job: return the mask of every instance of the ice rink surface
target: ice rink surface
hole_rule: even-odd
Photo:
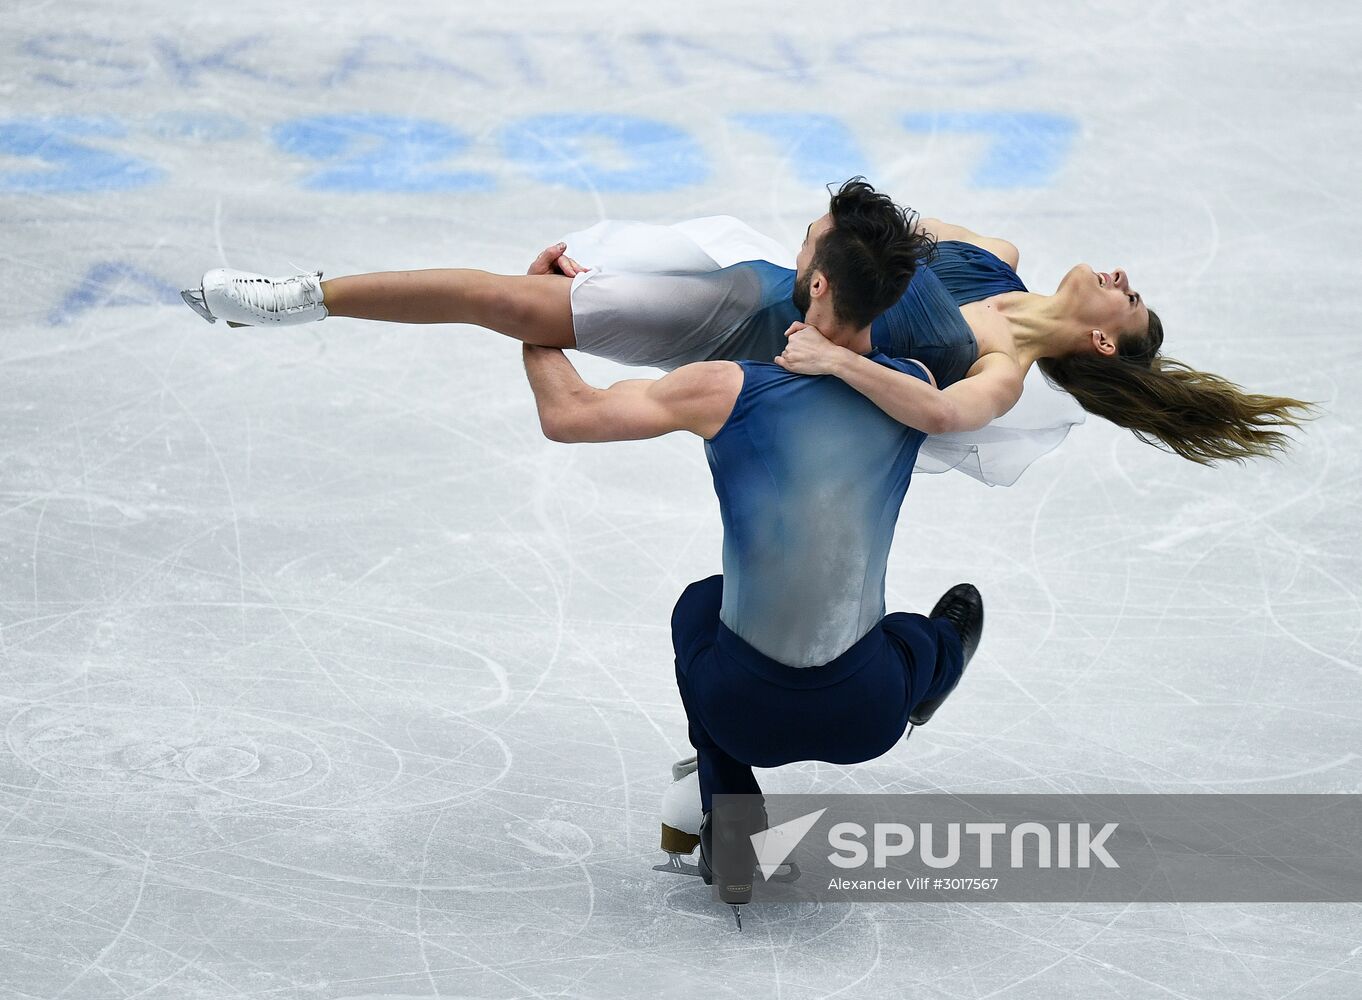
[[[768,791],[1362,792],[1358,254],[1362,17],[1355,4],[1028,4],[689,5],[237,4],[188,15],[179,3],[12,3],[0,44],[0,377],[0,996],[7,998],[1020,997],[1312,998],[1362,996],[1362,913],[1357,905],[858,905],[750,908],[742,935],[697,882],[656,873],[658,806],[671,761],[690,753],[672,669],[667,617],[684,585],[719,570],[720,524],[701,445],[692,437],[603,446],[557,446],[541,438],[515,344],[474,328],[376,326],[341,320],[278,332],[208,327],[177,300],[208,266],[344,272],[450,265],[520,272],[544,244],[605,217],[667,221],[728,212],[793,245],[824,205],[823,183],[860,172],[918,210],[1017,242],[1030,288],[1048,292],[1073,262],[1124,269],[1165,321],[1167,353],[1256,389],[1324,401],[1326,411],[1283,462],[1200,469],[1093,418],[1010,489],[988,489],[957,473],[913,480],[890,563],[889,608],[920,611],[959,579],[978,583],[990,615],[981,650],[951,704],[907,745],[858,768],[807,763],[761,774]],[[597,382],[624,370],[581,358]]]

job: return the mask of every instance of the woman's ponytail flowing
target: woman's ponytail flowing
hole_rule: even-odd
[[[1151,310],[1149,330],[1145,337],[1123,336],[1116,359],[1088,355],[1041,359],[1038,363],[1051,382],[1070,393],[1085,410],[1131,430],[1142,440],[1201,464],[1271,455],[1285,451],[1291,439],[1285,431],[1314,416],[1315,406],[1293,398],[1249,393],[1228,380],[1158,355],[1163,338],[1162,323]]]

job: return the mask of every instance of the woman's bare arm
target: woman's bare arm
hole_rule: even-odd
[[[990,353],[976,361],[967,377],[941,391],[911,374],[893,369],[827,340],[815,327],[795,322],[786,333],[786,348],[774,361],[791,372],[809,375],[834,375],[858,391],[893,419],[930,434],[977,430],[1008,411],[1021,396],[1024,375],[1015,360],[1002,354]]]
[[[1008,241],[997,237],[987,237],[961,226],[947,223],[935,218],[920,219],[917,231],[926,233],[939,241],[958,241],[968,243],[989,251],[1006,263],[1015,271],[1019,263],[1019,252],[1015,245]]]
[[[980,429],[1008,411],[1020,399],[1022,380],[1016,363],[1002,354],[989,354],[977,362],[971,375],[940,391],[910,375],[877,363],[866,357],[846,351],[836,362],[830,372],[864,395],[884,412],[900,422],[931,435]]]

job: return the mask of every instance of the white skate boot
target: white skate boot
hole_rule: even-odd
[[[699,844],[699,833],[702,816],[697,762],[695,756],[672,765],[673,782],[664,793],[661,806],[662,829],[661,834],[661,848],[674,858],[684,855],[692,854]]]
[[[684,861],[683,856],[692,855],[701,844],[701,828],[704,817],[700,793],[697,758],[691,757],[672,764],[672,783],[664,793],[661,808],[661,847],[668,857],[667,862],[652,866],[654,871],[699,877],[709,882],[708,870],[702,855],[700,864]],[[763,877],[768,881],[792,882],[800,878],[800,870],[792,860],[778,866],[774,873]]]
[[[217,267],[205,273],[200,288],[182,291],[182,298],[193,310],[210,323],[222,318],[230,327],[277,325],[292,325],[324,319],[328,314],[323,301],[320,271],[286,278],[273,278],[253,273]]]

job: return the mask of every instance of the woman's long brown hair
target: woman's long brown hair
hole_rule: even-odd
[[[1088,355],[1039,359],[1040,369],[1052,382],[1070,393],[1085,410],[1133,431],[1138,438],[1203,465],[1220,460],[1238,460],[1284,452],[1291,440],[1285,431],[1316,415],[1316,405],[1288,397],[1246,393],[1240,386],[1214,374],[1199,371],[1158,353],[1163,341],[1163,325],[1155,313],[1149,311],[1149,329],[1143,336],[1127,334],[1120,339],[1116,357],[1106,358]]]

